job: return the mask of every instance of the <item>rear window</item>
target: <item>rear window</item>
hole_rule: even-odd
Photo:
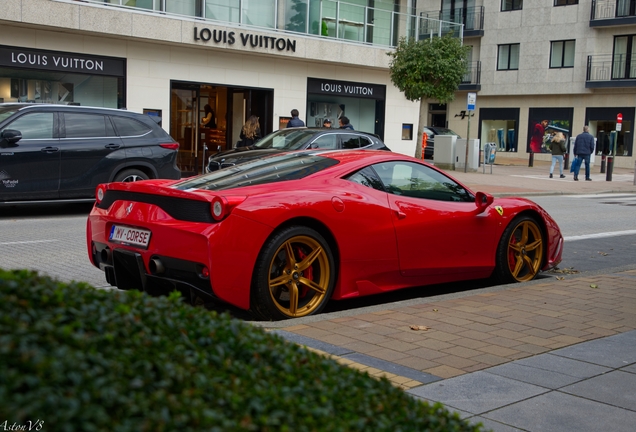
[[[257,143],[255,147],[262,148],[273,148],[283,150],[298,150],[305,149],[312,138],[316,135],[316,131],[312,130],[289,128],[290,129],[285,129],[269,134]]]
[[[134,119],[125,117],[115,116],[111,116],[112,119],[115,125],[115,127],[120,137],[135,136],[139,136],[144,135],[150,132],[151,130],[148,126]]]
[[[217,191],[253,185],[265,184],[300,179],[337,164],[339,162],[333,159],[306,153],[289,153],[255,160],[219,170],[209,174],[202,175],[179,183],[173,186],[178,190],[199,189]]]

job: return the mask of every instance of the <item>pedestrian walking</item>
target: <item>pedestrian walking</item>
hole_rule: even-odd
[[[555,166],[558,161],[559,164],[560,178],[566,178],[563,172],[564,154],[567,150],[566,145],[566,140],[564,134],[561,132],[557,132],[551,141],[551,146],[552,160],[549,177],[553,179],[553,173]]]
[[[574,180],[577,181],[581,163],[585,163],[585,181],[591,181],[590,174],[590,156],[594,151],[595,146],[594,137],[589,132],[589,126],[585,125],[583,128],[583,132],[576,137],[573,150],[576,157],[582,161],[577,165],[573,173],[574,175]]]

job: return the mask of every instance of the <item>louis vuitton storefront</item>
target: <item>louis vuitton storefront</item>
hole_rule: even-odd
[[[126,59],[95,55],[7,46],[0,45],[0,102],[16,102],[49,103],[122,108],[126,106],[125,89]]]

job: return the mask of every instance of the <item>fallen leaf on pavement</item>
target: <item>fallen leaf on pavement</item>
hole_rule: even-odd
[[[598,254],[604,256],[610,255],[608,253],[599,251]]]
[[[590,287],[593,288],[598,288],[598,285],[594,284],[591,284]]]
[[[424,331],[429,329],[429,327],[421,325],[421,326],[416,325],[412,325],[411,324],[410,329],[415,330],[424,330]]]
[[[564,280],[565,278],[561,276],[557,276],[556,279],[559,280]]]
[[[439,310],[437,309],[433,309],[434,312],[437,312]]]
[[[571,267],[572,268],[567,268],[561,269],[557,267],[556,267],[552,269],[547,272],[553,273],[570,274],[575,274],[580,272]]]

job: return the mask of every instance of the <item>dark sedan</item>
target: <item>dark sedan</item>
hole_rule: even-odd
[[[289,151],[309,149],[357,149],[390,150],[378,137],[372,134],[350,130],[319,128],[289,128],[274,132],[268,135],[254,145],[247,147],[240,147],[218,153],[211,156],[208,161],[207,171],[210,172],[273,154]]]

